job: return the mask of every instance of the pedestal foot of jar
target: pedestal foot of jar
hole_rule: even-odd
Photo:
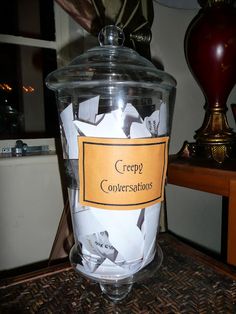
[[[128,295],[132,288],[133,284],[122,284],[116,283],[118,284],[100,284],[101,291],[111,300],[114,302],[118,302],[122,300]]]

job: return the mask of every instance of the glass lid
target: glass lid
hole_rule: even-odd
[[[159,70],[148,60],[141,56],[132,49],[123,46],[125,37],[121,29],[113,25],[110,25],[103,28],[99,34],[98,38],[100,46],[90,49],[85,53],[77,57],[67,66],[59,69],[49,74],[46,80],[46,84],[50,89],[57,90],[65,88],[74,88],[94,84],[108,85],[125,84],[133,84],[137,85],[141,84],[143,87],[153,85],[163,85],[163,88],[172,88],[176,86],[176,81],[172,76],[163,71]]]

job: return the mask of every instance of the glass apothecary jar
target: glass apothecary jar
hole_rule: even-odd
[[[176,81],[168,74],[159,70],[150,62],[131,49],[123,47],[124,37],[123,32],[115,26],[107,26],[99,34],[100,47],[96,47],[79,56],[68,65],[49,74],[46,81],[47,86],[56,92],[60,122],[61,135],[75,243],[70,253],[70,260],[74,268],[84,276],[100,283],[101,290],[115,301],[123,299],[131,289],[133,283],[147,278],[160,266],[162,259],[162,252],[156,241],[158,235],[160,210],[163,198],[168,156],[168,144],[175,94]]]

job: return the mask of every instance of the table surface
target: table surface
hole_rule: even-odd
[[[159,243],[162,248],[164,256],[163,264],[155,276],[148,281],[140,284],[135,284],[129,296],[121,304],[115,304],[107,300],[101,293],[98,285],[83,278],[72,269],[68,263],[47,268],[40,271],[2,280],[0,284],[0,313],[77,313],[130,313],[144,314],[149,313],[220,313],[236,313],[236,268],[228,266],[190,247],[166,232],[159,235]]]
[[[228,203],[227,210],[223,208],[223,213],[227,219],[228,223],[227,230],[227,262],[232,265],[236,266],[236,247],[235,243],[236,239],[236,228],[235,230],[236,221],[236,164],[235,160],[218,166],[210,166],[209,161],[202,162],[185,158],[181,158],[173,154],[169,159],[167,179],[168,183],[197,190],[220,195],[228,198]]]
[[[224,196],[230,196],[230,180],[236,180],[236,163],[231,163],[216,167],[211,167],[206,163],[202,163],[190,160],[186,158],[178,158],[173,155],[169,157],[168,172],[167,179],[168,183],[181,186],[203,191]]]

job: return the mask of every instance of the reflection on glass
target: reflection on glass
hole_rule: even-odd
[[[34,0],[30,1],[26,0],[13,0],[1,2],[0,19],[0,35],[6,35],[1,37],[0,50],[0,139],[26,137],[53,137],[57,136],[59,127],[58,126],[55,99],[44,85],[44,81],[47,74],[56,69],[56,51],[52,49],[41,48],[24,45],[24,40],[22,40],[22,45],[13,44],[16,37],[11,37],[7,35],[30,37],[32,39],[55,40],[55,33],[53,5],[53,0],[46,1]],[[10,43],[3,43],[10,38]]]
[[[45,49],[34,47],[14,45],[12,44],[0,44],[0,134],[1,138],[14,138],[24,136],[24,137],[33,136],[55,136],[57,133],[57,119],[56,106],[54,98],[51,94],[45,87],[44,82],[45,77],[48,73],[56,68],[56,51],[49,49]]]

